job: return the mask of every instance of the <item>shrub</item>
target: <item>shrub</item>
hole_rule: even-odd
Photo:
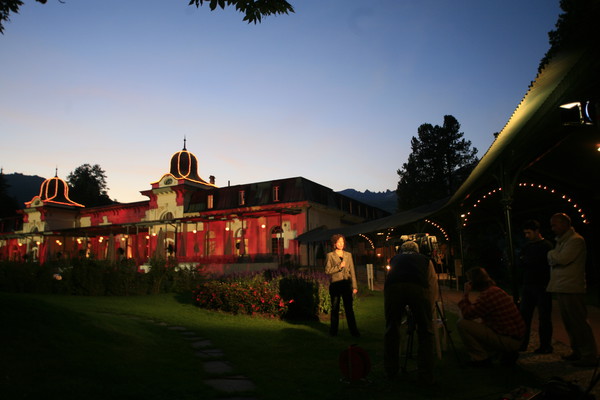
[[[211,280],[200,284],[194,292],[194,297],[196,304],[200,307],[215,310],[229,312],[234,314],[267,315],[274,317],[280,317],[284,315],[287,309],[288,301],[286,304],[279,294],[277,285],[272,282],[264,282],[257,284],[250,281],[244,282]]]
[[[127,260],[117,263],[107,261],[84,258],[57,260],[40,265],[36,263],[0,262],[0,290],[9,292],[50,293],[80,295],[137,295],[154,294],[168,292],[190,292],[205,278],[201,267],[193,269],[178,269],[173,259],[164,260],[159,259],[151,260],[152,269],[147,273],[139,272],[132,260]]]
[[[198,286],[194,292],[194,300],[199,307],[233,313],[256,314],[263,314],[294,319],[316,319],[322,313],[327,312],[330,308],[330,302],[327,288],[328,284],[328,277],[321,273],[280,270],[267,270],[256,273],[245,273],[223,276],[217,279],[204,282]]]

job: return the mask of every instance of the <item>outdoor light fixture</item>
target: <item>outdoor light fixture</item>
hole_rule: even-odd
[[[598,105],[589,101],[584,102],[573,102],[564,104],[560,106],[562,124],[566,126],[579,125],[594,125],[597,121]]]

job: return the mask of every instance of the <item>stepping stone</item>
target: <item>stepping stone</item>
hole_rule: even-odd
[[[240,375],[234,376],[223,378],[205,380],[204,383],[216,389],[221,391],[230,393],[234,392],[251,391],[255,390],[256,388],[255,384],[246,377]]]
[[[172,326],[167,328],[170,330],[184,331],[187,330],[185,327],[180,326]]]
[[[164,322],[157,322],[157,325],[162,326],[168,326],[168,324]]]
[[[203,350],[200,350],[195,353],[197,357],[204,358],[214,358],[223,357],[224,355],[223,351],[219,349],[207,349]]]
[[[209,340],[201,340],[192,343],[192,347],[197,349],[200,348],[210,347],[212,346],[212,342]]]
[[[238,396],[234,397],[230,397],[220,398],[220,400],[257,400],[257,398],[253,397],[241,397]]]
[[[213,374],[221,374],[228,373],[234,371],[230,363],[223,361],[208,361],[203,363],[203,368],[205,372]]]
[[[192,337],[185,337],[185,340],[192,341],[198,341],[205,340],[205,338],[196,336]]]
[[[187,336],[191,336],[196,335],[196,333],[191,331],[183,331],[182,330],[181,335]]]

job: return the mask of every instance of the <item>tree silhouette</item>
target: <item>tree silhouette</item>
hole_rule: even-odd
[[[557,54],[558,52],[567,48],[575,48],[583,46],[589,46],[598,45],[598,40],[600,33],[600,0],[560,0],[560,8],[565,12],[559,15],[559,17],[555,25],[556,29],[548,32],[550,48],[541,60],[537,71],[540,72],[553,56]]]
[[[424,123],[418,129],[418,137],[411,137],[411,152],[406,163],[397,172],[400,178],[397,186],[398,210],[402,211],[435,201],[451,195],[466,178],[478,161],[476,148],[471,148],[471,141],[463,139],[464,133],[460,132],[460,124],[452,115],[445,115],[443,126]]]
[[[17,211],[19,208],[17,200],[9,194],[8,189],[10,186],[7,182],[2,171],[0,171],[0,218],[13,217],[17,215]]]
[[[105,171],[97,164],[92,166],[89,164],[83,164],[77,168],[67,176],[67,181],[70,187],[69,194],[70,199],[88,207],[106,205],[114,203],[109,197],[107,193],[107,187]]]
[[[222,9],[232,6],[245,15],[243,19],[249,23],[254,23],[261,22],[262,17],[274,14],[288,14],[294,12],[293,6],[284,0],[190,0],[188,5],[195,5],[199,7],[205,3],[209,3],[209,6],[212,12],[218,7]],[[18,13],[19,9],[24,3],[20,0],[0,0],[0,33],[4,32],[3,22],[11,21],[9,17],[10,13]],[[34,0],[40,3],[45,4],[48,0]],[[57,1],[64,3],[62,0]]]

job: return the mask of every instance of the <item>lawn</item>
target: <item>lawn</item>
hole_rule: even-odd
[[[56,398],[67,399],[206,399],[227,397],[203,384],[206,374],[190,345],[181,334],[157,323],[166,322],[168,326],[183,326],[212,341],[233,365],[236,373],[245,375],[257,385],[257,392],[245,395],[263,400],[356,399],[497,399],[519,386],[539,387],[539,382],[529,373],[521,369],[495,366],[485,370],[461,367],[451,347],[436,364],[436,385],[422,388],[411,382],[416,376],[414,359],[407,362],[407,373],[392,382],[385,378],[382,367],[383,301],[382,292],[368,292],[361,297],[356,308],[357,320],[362,337],[352,338],[341,320],[339,337],[328,336],[328,322],[293,322],[241,315],[232,315],[200,309],[192,304],[191,296],[174,294],[150,296],[104,297],[62,296],[0,293],[0,399]],[[338,362],[339,353],[355,342],[368,352],[373,366],[366,380],[350,383],[343,381]],[[460,340],[455,332],[450,333],[461,361],[467,360]],[[448,325],[452,331],[456,317],[449,314]]]

